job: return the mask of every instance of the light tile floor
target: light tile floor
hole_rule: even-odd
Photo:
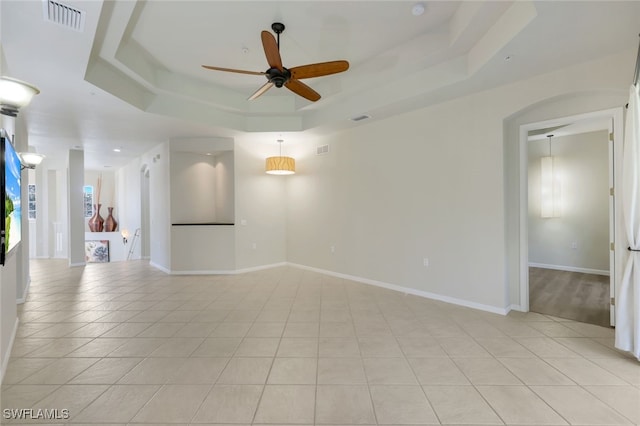
[[[613,330],[536,314],[512,313],[505,317],[407,295],[294,268],[280,268],[233,276],[167,276],[141,261],[91,265],[70,269],[65,261],[39,260],[32,262],[32,282],[27,302],[19,308],[20,324],[0,396],[3,410],[0,424],[27,422],[5,419],[6,409],[31,409],[68,410],[70,420],[34,421],[39,424],[192,424],[351,425],[494,424],[499,425],[640,424],[640,362],[613,348]]]

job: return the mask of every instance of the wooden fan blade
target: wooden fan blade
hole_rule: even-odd
[[[271,82],[267,82],[262,86],[253,94],[247,99],[249,100],[253,100],[259,97],[267,91],[272,87],[275,85]]]
[[[263,72],[259,72],[243,70],[234,69],[217,67],[213,66],[203,65],[201,66],[206,69],[213,70],[221,71],[238,73],[254,75],[264,75],[267,73]]]
[[[349,69],[349,62],[344,60],[343,60],[312,64],[295,67],[289,70],[294,78],[299,79],[318,77],[343,72]]]
[[[292,77],[285,85],[288,89],[301,96],[309,100],[314,102],[320,99],[322,97],[318,93],[307,85]]]
[[[283,67],[281,58],[276,40],[274,36],[270,32],[266,31],[262,31],[261,36],[263,46],[268,63],[271,68],[276,68],[281,71],[283,71]]]

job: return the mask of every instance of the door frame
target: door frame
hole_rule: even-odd
[[[525,312],[529,312],[529,272],[528,225],[528,152],[527,147],[529,131],[538,129],[564,125],[579,121],[610,119],[611,127],[601,129],[609,131],[613,128],[613,137],[609,144],[613,144],[609,158],[609,174],[610,184],[614,195],[610,197],[609,208],[609,218],[610,240],[613,244],[614,249],[610,257],[610,286],[611,300],[614,300],[619,282],[619,276],[623,270],[623,254],[625,249],[621,198],[617,193],[616,186],[620,187],[622,180],[623,130],[623,106],[604,110],[563,117],[521,125],[519,129],[520,175],[520,198],[519,202],[520,226],[519,232],[520,236],[519,248],[520,256],[520,307]],[[611,318],[611,325],[615,326],[615,303],[610,306]]]

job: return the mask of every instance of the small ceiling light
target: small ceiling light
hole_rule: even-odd
[[[38,153],[26,152],[20,152],[18,154],[20,158],[22,164],[22,168],[33,169],[41,163],[45,157],[44,155]]]
[[[420,16],[424,14],[425,10],[425,5],[422,3],[416,3],[412,8],[411,12],[413,16]]]
[[[20,108],[25,107],[29,104],[33,96],[41,92],[36,87],[28,83],[19,80],[4,76],[0,76],[0,114],[16,117]]]
[[[114,148],[113,151],[118,153],[121,152],[121,148]]]
[[[268,157],[266,160],[266,173],[276,175],[289,175],[295,173],[295,159],[291,157],[282,156],[282,144],[285,140],[279,139],[277,141],[280,146],[280,155],[273,157]]]

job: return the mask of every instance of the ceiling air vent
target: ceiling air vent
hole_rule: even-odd
[[[43,0],[44,18],[47,21],[66,27],[75,31],[82,32],[84,28],[85,12],[59,2],[51,0]]]
[[[328,145],[318,146],[317,149],[316,154],[319,155],[325,154],[329,153],[329,145],[327,144]]]
[[[353,117],[349,120],[356,122],[371,118],[371,116],[364,114],[365,115],[355,116],[357,117]]]

